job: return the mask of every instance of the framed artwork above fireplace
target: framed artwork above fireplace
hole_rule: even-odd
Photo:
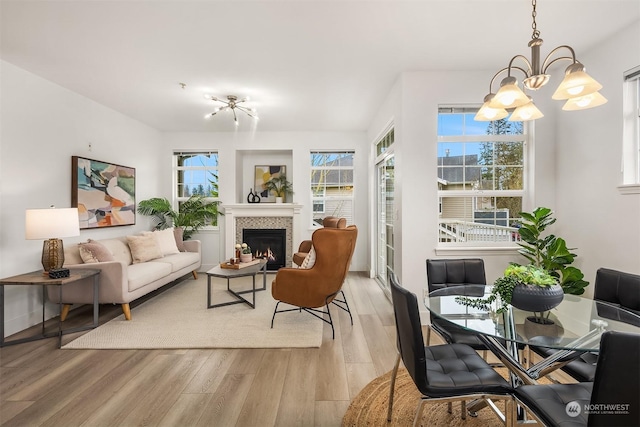
[[[255,180],[254,184],[255,190],[261,198],[261,203],[275,203],[275,195],[265,189],[265,184],[273,178],[286,174],[286,166],[282,165],[278,166],[260,165],[255,165]]]

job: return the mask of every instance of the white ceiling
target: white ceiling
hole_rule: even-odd
[[[293,1],[215,1],[121,1],[55,1],[1,0],[1,58],[162,131],[234,131],[233,120],[225,112],[205,121],[204,115],[215,107],[202,94],[251,96],[250,105],[259,109],[258,131],[302,131],[309,130],[366,131],[371,119],[402,71],[487,69],[487,85],[493,72],[505,66],[514,54],[530,55],[527,44],[531,37],[531,3],[527,0],[467,0],[363,1],[357,0]],[[640,0],[537,0],[537,24],[545,43],[542,54],[561,44],[571,45],[578,55],[640,18]],[[251,130],[250,120],[240,115],[240,130]]]

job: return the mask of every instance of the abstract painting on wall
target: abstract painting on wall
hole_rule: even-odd
[[[135,189],[135,168],[118,165],[76,156],[72,156],[72,207],[78,207],[80,229],[98,228],[116,226],[131,225],[135,224],[136,216]]]
[[[275,195],[267,190],[266,191],[265,184],[271,179],[286,174],[286,168],[284,165],[278,166],[271,166],[255,165],[255,190],[261,198],[261,202],[266,202],[271,203],[275,202]]]

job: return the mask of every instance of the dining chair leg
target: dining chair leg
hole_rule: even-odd
[[[505,400],[505,427],[515,427],[517,423],[517,401],[512,397]]]
[[[447,410],[449,414],[452,414],[452,402],[448,402],[447,405]]]
[[[398,353],[395,364],[393,370],[391,379],[390,388],[387,421],[391,423],[392,416],[392,412],[394,393],[395,383],[401,357],[400,353]]]
[[[419,420],[421,419],[424,406],[427,402],[425,398],[421,398],[420,401],[419,405],[416,412],[413,425],[415,427],[419,425]]]
[[[430,344],[431,329],[431,325],[427,325],[426,330],[427,328],[426,335],[426,345],[429,346]]]

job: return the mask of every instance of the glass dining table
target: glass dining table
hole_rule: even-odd
[[[511,378],[513,387],[523,384],[536,384],[538,379],[559,368],[586,352],[598,352],[601,333],[608,330],[640,333],[640,316],[630,311],[612,304],[574,295],[565,295],[560,305],[545,314],[546,323],[536,322],[533,313],[520,310],[511,306],[503,313],[496,313],[496,302],[484,308],[472,308],[457,301],[456,296],[463,294],[472,297],[487,297],[492,287],[469,285],[470,286],[444,288],[431,292],[424,302],[433,317],[456,325],[463,329],[476,334],[512,373]],[[526,366],[522,363],[518,347],[531,346],[552,348],[558,350],[538,363]]]

